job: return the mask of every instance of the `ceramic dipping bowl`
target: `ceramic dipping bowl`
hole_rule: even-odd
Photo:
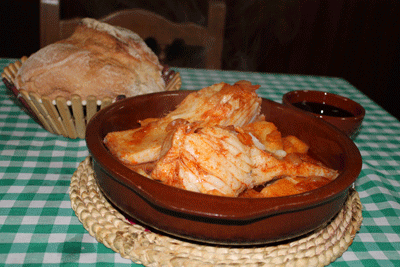
[[[348,98],[338,95],[326,92],[307,90],[299,90],[297,91],[292,91],[285,94],[282,99],[282,103],[287,106],[294,108],[294,109],[304,111],[314,116],[324,120],[341,130],[351,138],[354,138],[358,133],[361,127],[365,114],[365,109],[358,103]]]
[[[138,120],[149,118],[161,117],[176,107],[191,91],[177,91],[143,95],[119,101],[96,113],[88,125],[86,132],[86,141],[92,160],[95,177],[99,187],[106,198],[129,219],[135,220],[149,229],[186,240],[210,244],[227,245],[247,245],[268,244],[295,238],[307,234],[328,222],[341,210],[348,195],[349,189],[360,173],[362,160],[358,149],[348,136],[326,122],[278,103],[266,99],[262,99],[262,112],[268,121],[274,122],[283,135],[294,135],[310,145],[310,156],[339,171],[340,175],[332,182],[322,187],[302,194],[272,198],[236,198],[215,196],[188,191],[169,186],[137,174],[123,164],[109,152],[102,141],[108,132],[131,129],[139,126]]]

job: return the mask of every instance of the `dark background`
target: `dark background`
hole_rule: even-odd
[[[331,76],[344,78],[395,116],[400,119],[400,97],[400,5],[398,0],[333,0],[329,1],[317,0],[271,0],[267,1],[257,0],[226,0],[227,7],[226,30],[223,57],[223,69],[265,72]],[[16,58],[33,53],[39,49],[39,0],[2,0],[0,11],[0,57],[9,57]],[[110,11],[128,7],[144,7],[162,14],[175,21],[192,21],[204,25],[206,21],[207,7],[205,1],[187,1],[159,0],[155,1],[125,0],[63,0],[61,6],[62,10],[61,14],[62,18],[70,18],[76,16],[89,16],[98,18]],[[178,58],[185,53],[177,53],[175,62],[189,68],[191,62],[196,68],[196,62],[201,56],[201,52],[190,56]]]

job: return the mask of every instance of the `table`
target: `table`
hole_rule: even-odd
[[[88,155],[85,141],[80,139],[70,139],[55,135],[44,130],[16,105],[10,97],[5,86],[1,82],[0,87],[0,266],[28,265],[33,266],[65,265],[70,266],[107,266],[111,264],[118,266],[141,266],[121,257],[121,256],[97,241],[86,231],[72,210],[68,192],[71,177],[77,167]],[[261,86],[258,92],[261,97],[280,102],[283,94],[292,90],[303,89],[322,90],[348,97],[362,104],[366,110],[366,115],[362,129],[355,142],[361,153],[363,160],[362,170],[355,184],[355,188],[359,193],[363,208],[363,223],[351,246],[344,254],[328,266],[400,266],[400,122],[370,99],[346,81],[339,78],[243,72],[190,69],[176,69],[182,76],[182,89],[199,89],[223,81],[229,83],[233,83],[239,80],[248,80]],[[9,64],[16,59],[0,59],[0,72]]]

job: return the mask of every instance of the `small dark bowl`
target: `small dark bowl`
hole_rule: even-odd
[[[91,119],[86,131],[86,140],[89,151],[92,157],[96,180],[101,190],[110,202],[130,218],[140,222],[148,227],[171,235],[189,240],[222,245],[250,245],[271,243],[294,238],[310,232],[332,219],[342,208],[347,197],[349,189],[360,173],[362,160],[358,149],[348,137],[334,127],[323,121],[266,99],[262,100],[262,111],[268,121],[274,122],[283,135],[295,135],[310,145],[310,155],[331,167],[340,171],[340,175],[328,185],[306,193],[284,197],[270,198],[234,198],[208,195],[188,191],[165,185],[135,173],[110,154],[103,142],[105,135],[110,132],[139,127],[137,121],[141,119],[159,117],[174,109],[191,91],[178,91],[144,95],[126,99],[115,103],[100,111]]]
[[[330,93],[318,91],[304,90],[299,90],[297,91],[292,91],[285,94],[282,99],[283,104],[291,107],[297,110],[304,111],[326,121],[341,130],[351,138],[355,137],[360,129],[365,115],[365,109],[358,103],[348,98],[338,95]],[[300,103],[302,102],[310,102],[333,106],[341,109],[350,113],[352,116],[347,117],[343,117],[324,115],[319,114],[308,111],[294,106],[295,103]]]

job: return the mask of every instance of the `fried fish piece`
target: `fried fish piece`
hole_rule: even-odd
[[[324,166],[305,160],[292,154],[282,159],[275,157],[272,153],[260,149],[252,143],[252,138],[242,137],[247,134],[239,127],[223,127],[219,126],[207,127],[200,127],[194,123],[178,126],[165,144],[166,148],[161,158],[156,162],[155,167],[151,173],[150,177],[165,184],[192,191],[209,194],[233,197],[239,196],[243,191],[265,183],[281,176],[322,176],[333,179],[337,176],[337,172]]]
[[[289,154],[282,159],[277,158],[271,153],[267,151],[264,151],[256,147],[252,147],[251,151],[253,163],[253,167],[252,174],[255,184],[260,185],[270,181],[276,177],[285,176],[302,176],[306,177],[315,176],[322,176],[332,180],[339,176],[337,171],[327,167],[318,162],[309,160],[307,157],[299,157],[294,154]]]
[[[189,95],[172,111],[163,118],[157,119],[145,120],[140,128],[123,131],[108,133],[103,141],[111,153],[124,163],[131,165],[154,161],[159,159],[162,145],[168,133],[167,127],[174,121],[178,120],[182,120],[190,122],[201,122],[201,127],[218,125],[225,126],[229,125],[240,126],[246,125],[254,120],[259,116],[261,108],[261,99],[255,92],[260,86],[254,85],[247,81],[240,81],[232,85],[225,83],[219,83],[202,89]]]
[[[307,153],[309,149],[309,145],[308,145],[295,136],[291,135],[290,135],[283,138],[283,149],[288,153],[300,153],[305,154]]]
[[[281,134],[276,127],[272,122],[268,122],[264,120],[259,120],[261,121],[256,121],[245,126],[243,128],[246,132],[251,133],[263,145],[263,149],[275,154],[282,154],[283,150],[283,140]],[[287,154],[285,153],[282,155],[284,156]]]
[[[253,189],[248,190],[241,194],[240,197],[261,198],[274,197],[278,197],[298,194],[310,191],[316,189],[325,185],[333,180],[320,176],[311,176],[307,177],[299,176],[283,176],[273,181],[267,185],[259,192],[257,190]]]
[[[226,127],[215,126],[211,127],[198,128],[191,125],[185,125],[177,129],[173,135],[170,147],[157,163],[151,174],[152,178],[168,185],[192,191],[215,195],[219,195],[236,197],[241,192],[247,188],[253,186],[253,180],[251,176],[252,162],[250,156],[250,147],[242,143],[237,137],[236,132]]]

